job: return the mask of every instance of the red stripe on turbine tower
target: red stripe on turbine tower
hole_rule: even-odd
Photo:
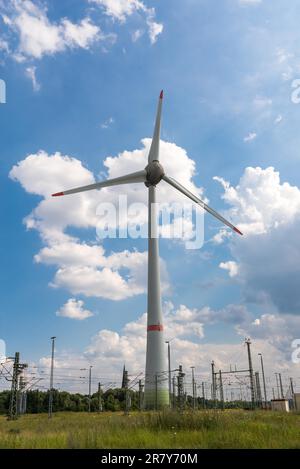
[[[163,99],[163,89],[160,93],[160,99]]]
[[[163,331],[163,325],[161,324],[157,324],[159,325],[150,325],[147,327],[147,331]]]

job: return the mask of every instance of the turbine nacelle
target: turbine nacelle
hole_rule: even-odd
[[[146,187],[155,186],[162,180],[165,175],[165,173],[163,167],[159,162],[158,160],[154,160],[150,162],[149,162],[147,166],[145,167],[146,175],[146,179],[145,183]]]

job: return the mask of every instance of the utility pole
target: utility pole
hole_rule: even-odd
[[[170,409],[172,406],[172,397],[171,372],[171,360],[170,345],[170,341],[166,341],[166,343],[168,346],[168,376],[169,394],[169,403]]]
[[[279,387],[278,373],[275,373],[276,383],[277,392],[277,396],[278,400],[280,398]]]
[[[192,371],[192,393],[193,405],[193,409],[194,411],[196,407],[195,390],[195,384],[194,371],[195,367],[193,366],[191,367]]]
[[[54,336],[50,338],[52,343],[51,348],[51,361],[50,380],[49,398],[48,409],[48,418],[52,418],[53,406],[53,389],[54,369],[54,359],[55,341],[56,337]]]
[[[128,415],[129,411],[129,402],[128,387],[129,381],[128,376],[128,372],[126,369],[124,372],[124,378],[125,396],[125,409],[124,411],[125,415]]]
[[[142,381],[140,378],[139,383],[139,410],[141,411],[143,408],[143,387],[144,387],[142,383]]]
[[[222,372],[223,371],[219,370],[219,378],[220,394],[221,408],[224,409],[224,398],[223,385],[222,376]]]
[[[293,406],[294,410],[296,406],[295,403],[294,387],[293,381],[293,379],[291,376],[290,378],[290,383],[291,395],[293,402]]]
[[[98,412],[102,412],[103,410],[102,400],[101,391],[102,393],[101,388],[101,384],[99,381],[98,386]]]
[[[261,406],[262,404],[262,398],[260,382],[259,376],[259,372],[255,372],[256,389],[257,393],[256,391],[258,405]]]
[[[292,397],[294,398],[294,388],[293,379],[294,378],[290,377],[290,385]]]
[[[203,408],[207,407],[206,406],[205,397],[205,391],[204,382],[202,382],[202,394],[203,404]]]
[[[251,350],[250,345],[251,347],[251,342],[250,338],[246,338],[245,342],[247,346],[248,359],[249,367],[250,380],[251,400],[252,406],[254,409],[255,405],[255,388],[254,383],[253,368],[252,363]]]
[[[126,370],[125,365],[124,363],[123,372],[122,379],[122,383],[121,388],[124,389],[125,389],[125,374]]]
[[[260,356],[261,365],[262,377],[263,381],[264,395],[265,407],[267,407],[267,398],[266,385],[264,369],[263,357],[261,353],[258,353],[258,356]]]
[[[281,373],[278,373],[280,387],[281,399],[284,399],[284,394],[282,380]]]
[[[214,361],[211,362],[212,378],[212,399],[214,403],[214,406],[216,406],[216,380],[215,369],[215,365]]]
[[[91,412],[91,385],[92,371],[92,367],[94,366],[90,365],[89,368],[89,395],[88,408],[88,412]]]

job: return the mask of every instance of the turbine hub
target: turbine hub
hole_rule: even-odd
[[[148,164],[145,169],[146,171],[146,180],[145,184],[147,187],[152,186],[156,186],[161,180],[165,174],[164,170],[162,166],[159,162],[158,160],[154,160]]]

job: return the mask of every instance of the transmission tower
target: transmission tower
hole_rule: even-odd
[[[182,370],[182,365],[179,365],[179,370],[177,378],[178,393],[179,409],[181,411],[183,410],[184,406],[184,382],[183,382],[185,374]]]
[[[19,393],[18,384],[19,380],[19,376],[23,369],[27,368],[27,364],[20,363],[20,356],[19,352],[16,352],[13,361],[13,365],[11,391],[10,401],[9,408],[8,420],[14,420],[18,418]]]
[[[172,408],[175,409],[176,407],[176,379],[174,375],[172,378]]]

